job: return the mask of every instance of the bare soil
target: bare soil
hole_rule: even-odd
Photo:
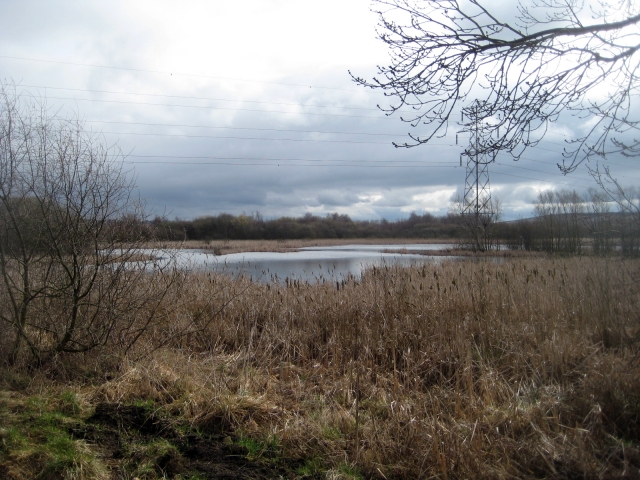
[[[196,430],[172,417],[166,417],[147,406],[125,405],[118,403],[99,403],[94,414],[83,423],[72,425],[69,433],[76,438],[85,440],[100,452],[101,460],[108,465],[115,479],[130,478],[129,466],[151,461],[156,474],[165,478],[188,478],[192,476],[209,479],[285,479],[302,478],[294,472],[301,462],[287,460],[286,465],[283,459],[266,456],[256,459],[250,459],[246,448],[236,443],[232,435]],[[132,445],[145,445],[165,439],[172,447],[154,458],[144,457]]]

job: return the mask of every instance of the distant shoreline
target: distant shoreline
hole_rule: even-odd
[[[218,256],[237,253],[254,252],[270,252],[283,253],[297,251],[302,248],[350,245],[385,245],[390,247],[381,252],[386,253],[399,253],[432,256],[499,257],[534,257],[545,256],[545,252],[513,250],[493,250],[481,252],[454,247],[456,239],[394,238],[390,239],[384,238],[344,238],[342,239],[306,239],[284,240],[213,240],[209,241],[193,240],[178,242],[167,241],[153,242],[148,245],[153,248],[198,250]],[[439,244],[446,245],[446,248],[435,250],[418,250],[403,248],[403,246],[415,244]]]
[[[206,241],[200,240],[190,240],[181,242],[173,241],[162,241],[150,243],[149,246],[155,248],[172,248],[195,249],[216,255],[222,255],[247,252],[289,252],[309,247],[335,246],[356,244],[363,245],[382,245],[397,246],[416,244],[437,244],[450,245],[456,241],[452,239],[397,238],[390,239],[384,238],[346,238],[339,239],[307,239],[285,240],[217,240]],[[441,252],[441,250],[435,250],[431,252]],[[433,253],[439,255],[441,253]]]

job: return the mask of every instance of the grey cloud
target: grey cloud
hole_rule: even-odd
[[[77,111],[83,119],[178,125],[169,126],[104,123],[86,123],[92,129],[104,131],[108,143],[118,142],[137,172],[141,195],[155,212],[169,211],[186,218],[223,212],[237,213],[260,210],[265,216],[301,215],[308,211],[320,214],[338,210],[355,218],[405,218],[412,209],[446,214],[446,205],[414,200],[416,196],[433,194],[434,190],[463,192],[466,168],[457,166],[465,139],[455,145],[456,126],[452,124],[446,137],[413,149],[395,149],[390,143],[407,141],[407,132],[421,133],[396,117],[388,119],[374,109],[377,103],[385,104],[379,93],[356,87],[342,65],[300,74],[285,72],[273,81],[304,86],[245,82],[199,77],[16,61],[0,58],[0,67],[7,77],[21,79],[25,85],[44,85],[86,89],[172,95],[177,97],[120,95],[92,92],[46,90],[53,111],[65,103],[64,112]],[[37,2],[30,0],[0,2],[0,37],[9,52],[28,57],[159,70],[174,68],[161,62],[164,46],[161,32],[155,31],[153,21],[138,23],[144,10],[132,11],[127,3],[95,4],[88,2]],[[505,157],[490,166],[491,184],[512,216],[528,211],[540,188],[587,188],[594,185],[583,168],[568,177],[559,176],[556,165],[563,152],[562,138],[549,137],[558,144],[541,142],[539,149],[529,150],[517,164]],[[183,65],[183,72],[233,77],[233,69],[208,63],[209,58],[201,58],[199,62]],[[637,176],[634,160],[614,159],[616,174],[632,183]],[[562,118],[562,132],[576,132],[577,118]],[[292,110],[314,113],[334,113],[342,116],[273,113],[265,110]],[[375,65],[361,66],[353,73],[365,75],[375,72]],[[201,108],[154,106],[148,103],[217,107]],[[313,140],[340,140],[344,142],[290,141],[282,139]],[[300,130],[369,134],[307,133]],[[112,100],[114,103],[88,102],[80,99]],[[317,105],[346,106],[351,109],[322,108]],[[312,107],[289,107],[289,103],[316,105]],[[61,46],[59,53],[48,50],[50,44]],[[66,97],[78,100],[56,100],[50,97]],[[244,100],[281,104],[251,103]],[[177,96],[210,98],[203,100]],[[281,132],[273,130],[295,130],[299,132]]]
[[[351,193],[345,193],[337,191],[328,192],[324,190],[318,197],[318,203],[325,206],[349,206],[359,202],[360,198],[356,195]]]

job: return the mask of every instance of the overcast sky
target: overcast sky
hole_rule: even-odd
[[[395,149],[390,142],[404,142],[411,127],[394,117],[385,117],[375,106],[386,99],[353,83],[347,70],[371,79],[379,64],[387,65],[388,55],[385,45],[376,38],[377,17],[369,11],[369,0],[327,0],[161,1],[117,0],[108,2],[4,0],[0,3],[0,79],[17,83],[21,89],[46,99],[47,104],[64,115],[78,114],[92,131],[102,132],[107,142],[119,145],[136,175],[141,195],[154,214],[185,218],[222,213],[260,213],[266,218],[340,212],[357,219],[404,219],[411,212],[445,214],[454,195],[463,191],[466,168],[458,166],[465,139],[455,145],[455,127],[447,137],[413,149]],[[502,201],[506,218],[530,217],[535,197],[541,190],[569,188],[583,192],[594,183],[583,166],[570,176],[562,176],[555,165],[561,160],[564,139],[575,135],[583,122],[571,118],[555,126],[540,146],[527,152],[517,164],[504,155],[490,166],[491,192]],[[634,159],[614,158],[612,168],[627,185],[640,184]]]

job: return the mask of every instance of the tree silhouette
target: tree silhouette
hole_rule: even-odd
[[[394,99],[388,107],[380,107],[390,115],[401,110],[403,120],[424,129],[422,134],[409,133],[410,141],[395,146],[412,147],[446,134],[447,126],[459,109],[476,98],[482,100],[481,118],[492,119],[487,150],[507,151],[517,160],[526,148],[537,144],[563,111],[593,119],[587,132],[567,145],[561,167],[566,172],[574,169],[587,158],[616,151],[628,155],[640,154],[640,140],[634,137],[640,127],[638,115],[633,116],[639,94],[640,3],[633,0],[532,0],[518,2],[515,12],[500,10],[489,0],[374,0],[374,9],[379,15],[379,37],[389,46],[391,65],[378,67],[379,75],[371,80],[353,76],[356,81],[365,86],[381,90]]]
[[[142,256],[141,251],[149,237],[144,213],[136,195],[134,180],[124,168],[123,157],[117,149],[108,147],[101,137],[84,130],[82,123],[76,119],[69,120],[52,115],[38,99],[17,93],[14,84],[0,83],[0,326],[0,360],[12,365],[22,359],[32,365],[38,365],[60,354],[83,353],[106,344],[115,339],[126,352],[158,315],[159,305],[178,278],[170,262],[159,264],[154,255]]]

